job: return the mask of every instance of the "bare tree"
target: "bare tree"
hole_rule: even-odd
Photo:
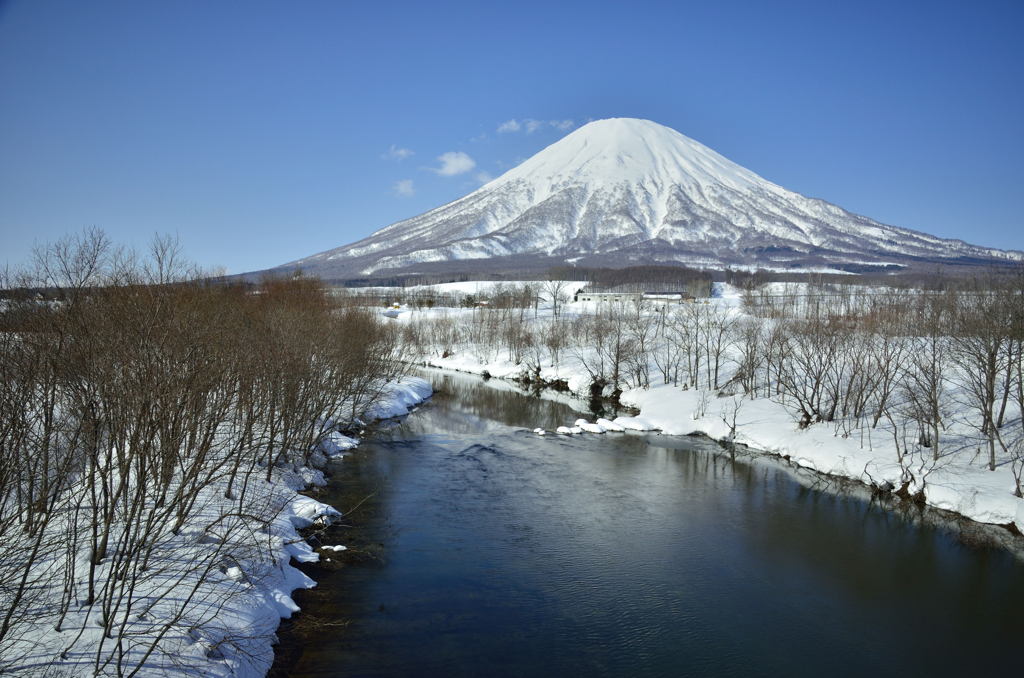
[[[571,283],[569,281],[554,279],[545,280],[541,285],[541,296],[548,300],[552,309],[552,313],[555,318],[559,318],[560,308],[562,303],[565,299]]]
[[[1006,308],[1001,297],[986,286],[973,289],[958,307],[955,333],[952,339],[952,359],[959,366],[966,399],[966,405],[978,415],[971,421],[984,438],[988,451],[989,470],[995,470],[998,435],[996,420],[996,408],[1007,366],[1010,324],[1005,316]]]

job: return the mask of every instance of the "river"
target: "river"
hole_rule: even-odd
[[[748,453],[732,457],[710,440],[639,434],[536,437],[532,428],[570,424],[580,415],[567,405],[488,386],[479,379],[431,372],[437,395],[399,424],[382,428],[340,463],[319,498],[348,513],[322,539],[350,549],[307,570],[321,585],[296,597],[304,612],[283,628],[276,676],[656,676],[985,675],[1020,674],[1024,633],[1024,564],[1007,551],[912,509],[897,510],[855,491],[832,488],[773,459]]]

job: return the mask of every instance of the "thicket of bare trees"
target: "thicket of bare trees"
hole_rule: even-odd
[[[339,422],[350,422],[372,402],[385,380],[400,370],[398,335],[368,310],[334,305],[314,280],[267,281],[255,288],[194,282],[173,239],[157,239],[146,261],[114,248],[100,231],[92,231],[38,250],[33,270],[1,286],[14,292],[4,300],[0,338],[0,543],[0,672],[21,670],[34,675],[58,659],[88,665],[96,675],[134,675],[157,654],[162,662],[186,660],[163,646],[170,637],[205,641],[210,657],[221,656],[228,646],[251,653],[253,636],[268,636],[273,629],[250,629],[242,638],[229,629],[205,638],[222,611],[252,590],[227,574],[244,562],[248,578],[276,570],[281,542],[275,527],[288,498],[266,484],[275,468],[305,464]],[[58,637],[60,656],[47,656]]]
[[[889,425],[901,463],[910,452],[929,450],[931,461],[936,463],[944,453],[984,457],[990,471],[1002,460],[1013,468],[1019,497],[1022,493],[1021,478],[1024,409],[1018,396],[1024,386],[1021,358],[1024,318],[1024,277],[1003,275],[968,281],[952,281],[941,290],[861,290],[857,292],[819,289],[792,295],[750,294],[748,306],[775,337],[766,353],[765,387],[778,389],[781,399],[799,413],[800,425],[832,421],[844,435],[876,429],[882,420]],[[960,449],[943,449],[946,432],[956,424],[975,430],[974,443],[960,443]]]

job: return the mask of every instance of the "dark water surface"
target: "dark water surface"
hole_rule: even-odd
[[[285,640],[296,646],[284,669],[291,676],[625,676],[1016,675],[1024,673],[1024,566],[1003,549],[964,545],[954,533],[851,495],[812,489],[775,461],[749,456],[733,460],[716,445],[704,440],[628,434],[538,437],[525,428],[571,424],[579,415],[565,405],[490,388],[476,379],[434,375],[438,395],[399,425],[381,432],[340,463],[322,499],[343,510],[357,506],[324,540],[351,546],[341,560],[310,569],[320,588],[298,599],[308,620],[349,622]]]

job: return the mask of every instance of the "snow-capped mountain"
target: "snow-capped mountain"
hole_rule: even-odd
[[[354,278],[398,272],[480,269],[486,259],[487,266],[544,267],[566,262],[617,267],[641,263],[677,263],[705,267],[737,266],[779,268],[844,268],[920,262],[980,263],[1024,261],[1024,254],[975,246],[883,224],[818,199],[807,198],[768,181],[676,131],[648,120],[616,118],[590,122],[461,199],[386,227],[360,241],[283,265],[280,269],[300,268],[326,278]]]

